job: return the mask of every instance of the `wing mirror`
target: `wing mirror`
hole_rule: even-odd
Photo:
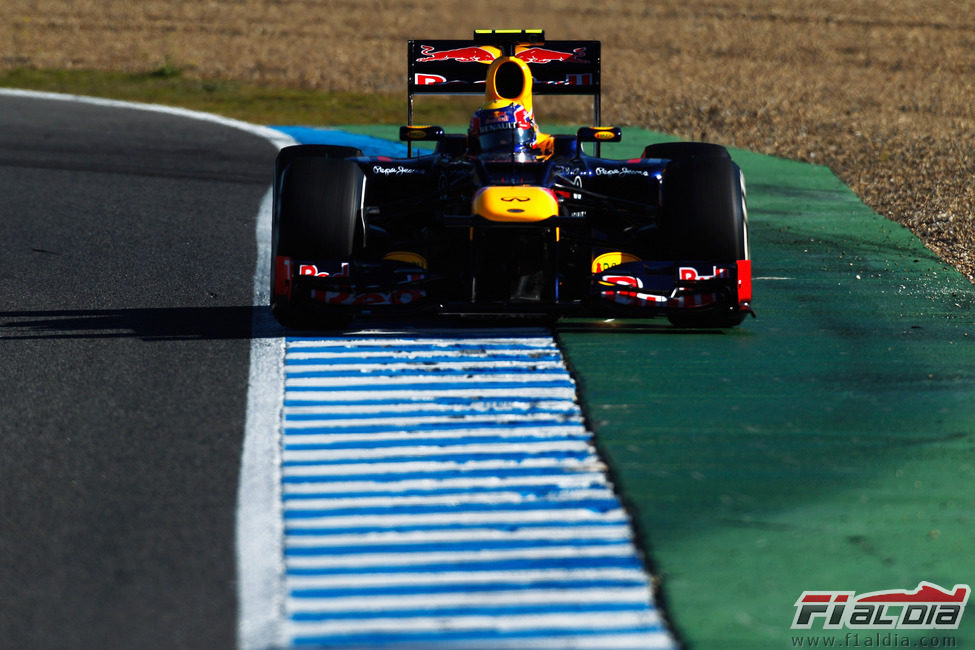
[[[439,126],[419,126],[409,125],[400,127],[399,136],[400,140],[409,142],[420,141],[438,141],[443,139],[445,133],[443,128]]]
[[[582,152],[581,144],[584,142],[596,142],[596,156],[601,155],[601,144],[604,142],[617,142],[621,141],[622,135],[620,128],[611,126],[592,126],[579,128],[577,132],[577,151]]]
[[[600,126],[592,126],[590,127],[581,127],[577,133],[577,138],[580,143],[585,142],[617,142],[621,141],[622,134],[620,128],[611,126],[606,127]]]
[[[413,153],[413,142],[418,141],[439,141],[443,139],[445,134],[444,129],[439,126],[422,126],[409,125],[405,126],[400,126],[399,139],[408,142],[407,153],[407,157],[412,157]]]

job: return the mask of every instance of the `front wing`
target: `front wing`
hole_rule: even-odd
[[[330,262],[297,260],[279,256],[275,261],[274,298],[307,305],[311,310],[364,316],[400,314],[487,315],[533,315],[649,318],[656,316],[681,313],[687,314],[718,310],[751,313],[751,262],[747,260],[719,263],[696,261],[667,261],[663,262],[629,261],[591,274],[583,291],[566,292],[565,278],[552,278],[554,286],[547,299],[478,300],[475,277],[458,285],[456,273],[470,273],[469,269],[454,269],[455,273],[436,274],[410,263],[391,260],[378,262],[348,261]],[[559,298],[566,293],[584,297],[570,300]]]

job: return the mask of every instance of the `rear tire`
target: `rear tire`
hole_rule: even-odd
[[[356,162],[315,156],[298,156],[293,158],[280,170],[275,203],[275,228],[274,257],[284,256],[302,260],[351,261],[356,250],[362,247],[363,232],[361,210],[364,187],[364,175]],[[343,311],[319,309],[313,310],[290,297],[274,296],[276,263],[272,272],[272,312],[279,322],[290,327],[306,328],[318,325],[332,327],[344,325],[348,320]]]
[[[671,260],[730,262],[749,259],[744,183],[740,169],[730,158],[723,147],[701,143],[665,143],[672,154],[686,153],[672,159],[665,170],[662,190],[663,234]],[[679,312],[668,317],[673,324],[683,327],[734,327],[743,320],[745,314],[734,303],[725,309]],[[662,147],[651,152],[656,156],[664,151]]]

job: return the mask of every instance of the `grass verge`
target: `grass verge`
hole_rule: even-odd
[[[243,83],[234,81],[199,79],[184,75],[178,67],[166,63],[150,71],[138,73],[126,73],[96,70],[53,70],[26,68],[0,70],[0,87],[4,87],[93,96],[112,99],[162,104],[209,112],[258,124],[328,125],[343,124],[397,124],[406,122],[406,95],[390,94],[331,92]],[[464,124],[469,118],[471,107],[477,101],[467,98],[424,98],[422,118],[439,123]]]

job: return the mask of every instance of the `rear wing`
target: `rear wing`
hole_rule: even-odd
[[[481,94],[485,93],[485,79],[488,65],[500,56],[515,56],[527,62],[532,74],[534,95],[593,95],[594,125],[600,125],[600,41],[565,40],[557,41],[545,41],[543,30],[475,30],[473,40],[408,40],[408,124],[413,125],[413,104],[415,95],[448,95]]]

